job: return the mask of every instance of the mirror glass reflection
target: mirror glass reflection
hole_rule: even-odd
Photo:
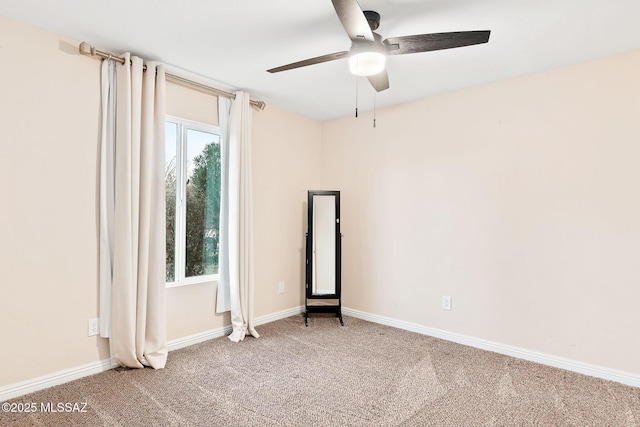
[[[313,295],[330,295],[336,293],[336,214],[335,208],[336,202],[335,196],[331,195],[313,195],[313,216],[312,261],[313,265],[311,282]]]

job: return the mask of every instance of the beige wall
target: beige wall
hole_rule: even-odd
[[[190,120],[215,126],[218,126],[218,99],[217,97],[171,81],[167,81],[166,94],[166,111],[167,115]]]
[[[107,347],[94,337],[87,338],[87,321],[97,314],[97,184],[100,63],[78,56],[72,42],[0,17],[0,187],[0,386],[110,357]]]
[[[639,374],[640,342],[636,337],[640,328],[640,261],[640,166],[640,50],[624,55],[457,92],[378,111],[376,129],[372,128],[371,114],[325,122],[323,129],[323,186],[342,190],[343,276],[344,306],[434,328]],[[441,310],[441,296],[452,296],[453,310]]]
[[[77,43],[0,16],[0,198],[0,387],[106,359],[109,355],[106,340],[87,336],[87,320],[98,315],[98,206],[97,202],[100,62],[77,54]],[[264,112],[254,112],[254,185],[256,276],[256,316],[270,314],[302,304],[301,279],[305,190],[320,180],[320,123],[268,106]],[[215,282],[167,289],[167,333],[170,340],[212,330],[230,324],[229,315],[215,315]],[[217,98],[169,83],[167,91],[167,113],[216,125]],[[286,294],[277,294],[277,281],[286,281]]]
[[[253,114],[253,185],[255,280],[255,316],[262,316],[299,306],[304,304],[304,269],[307,191],[319,185],[320,181],[321,131],[320,123],[268,105],[264,111]],[[285,294],[278,294],[278,284],[285,281]]]

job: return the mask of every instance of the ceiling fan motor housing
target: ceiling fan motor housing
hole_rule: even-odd
[[[380,23],[380,14],[374,11],[363,11],[363,12],[372,31],[374,31],[379,27]]]
[[[382,38],[378,33],[373,33],[375,41],[371,41],[364,39],[352,40],[352,42],[350,50],[350,54],[353,55],[363,52],[379,52],[385,54],[387,50],[385,44],[384,46]]]

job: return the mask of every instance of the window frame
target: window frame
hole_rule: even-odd
[[[198,276],[186,277],[186,203],[185,198],[187,183],[187,168],[185,163],[187,154],[187,132],[191,130],[213,134],[217,136],[220,141],[221,135],[219,126],[212,125],[175,116],[169,115],[165,115],[165,124],[168,122],[176,125],[176,136],[177,140],[176,149],[176,181],[181,183],[176,186],[175,226],[174,259],[174,282],[165,282],[166,288],[171,288],[204,283],[219,282],[219,273]]]

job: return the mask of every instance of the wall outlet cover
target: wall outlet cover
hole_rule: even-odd
[[[92,318],[94,319],[89,319],[88,324],[88,336],[95,336],[99,334],[99,318]]]

